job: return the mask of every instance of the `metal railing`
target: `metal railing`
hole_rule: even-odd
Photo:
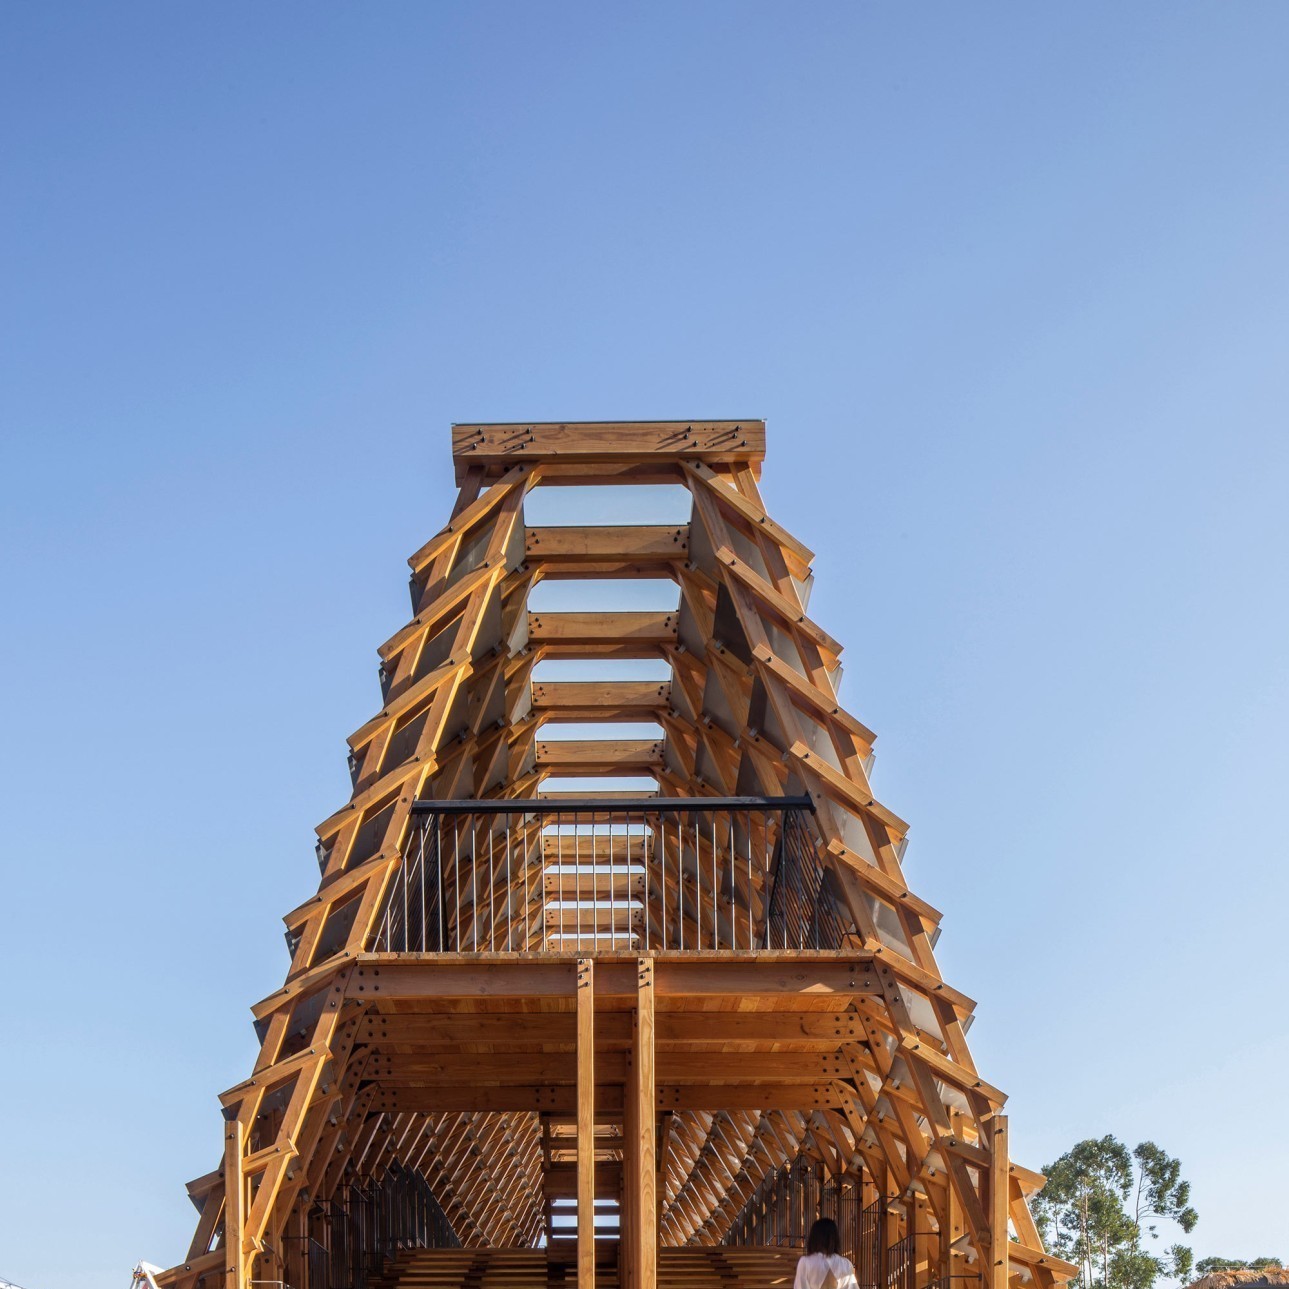
[[[854,927],[832,878],[819,858],[808,798],[737,797],[417,801],[401,864],[390,883],[374,949],[393,952],[574,951],[657,949],[841,948]]]
[[[309,1217],[311,1235],[286,1240],[287,1282],[302,1289],[363,1289],[384,1271],[387,1263],[404,1249],[459,1248],[461,1243],[426,1179],[418,1172],[396,1164],[380,1178],[345,1188],[338,1199],[315,1206]]]
[[[914,1244],[911,1235],[906,1235],[890,1246],[886,1252],[885,1267],[885,1284],[888,1289],[914,1289],[915,1279]]]
[[[733,1246],[783,1246],[804,1248],[809,1229],[816,1218],[832,1218],[838,1226],[840,1250],[853,1264],[859,1289],[915,1289],[914,1241],[908,1235],[885,1247],[886,1202],[880,1199],[864,1207],[862,1178],[855,1174],[828,1175],[819,1161],[802,1157],[766,1175],[743,1207],[721,1242]],[[947,1282],[933,1281],[927,1289],[950,1289]]]
[[[857,1232],[852,1261],[855,1267],[859,1289],[884,1289],[886,1276],[886,1261],[883,1240],[883,1212],[885,1205],[881,1199],[865,1207],[860,1207],[857,1216]]]
[[[730,1227],[722,1241],[727,1246],[776,1246],[803,1247],[810,1224],[821,1215],[820,1198],[824,1182],[821,1167],[817,1164],[801,1160],[785,1165],[765,1176]]]

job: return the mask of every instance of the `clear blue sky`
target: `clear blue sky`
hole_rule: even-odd
[[[879,733],[877,791],[913,825],[907,868],[918,891],[946,912],[940,960],[951,981],[982,1001],[972,1039],[984,1076],[1010,1090],[1015,1155],[1037,1168],[1086,1134],[1152,1137],[1182,1158],[1195,1187],[1197,1253],[1289,1255],[1283,1124],[1289,958],[1285,957],[1289,479],[1289,4],[653,4],[7,4],[0,15],[2,630],[5,966],[0,1071],[0,1273],[32,1289],[123,1289],[133,1260],[180,1258],[194,1218],[181,1183],[213,1166],[220,1143],[216,1093],[244,1076],[254,1053],[248,1005],[277,987],[286,965],[280,916],[315,889],[312,827],[347,797],[343,738],[377,708],[376,645],[407,618],[405,556],[442,524],[450,498],[451,420],[765,416],[771,430],[764,491],[776,516],[820,552],[814,616],[848,645],[845,702]]]

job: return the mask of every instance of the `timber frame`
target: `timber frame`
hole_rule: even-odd
[[[285,917],[291,960],[284,984],[252,1008],[261,1050],[249,1077],[222,1094],[223,1148],[216,1168],[187,1187],[200,1216],[187,1258],[158,1278],[176,1289],[300,1282],[321,1221],[353,1190],[397,1173],[433,1195],[438,1230],[477,1250],[564,1244],[574,1250],[579,1289],[592,1289],[599,1271],[595,1200],[618,1206],[617,1260],[625,1289],[656,1289],[660,1248],[749,1244],[779,1228],[777,1179],[810,1172],[855,1199],[878,1253],[860,1283],[896,1285],[886,1251],[899,1247],[903,1289],[967,1280],[985,1289],[1051,1289],[1077,1270],[1045,1253],[1026,1201],[1044,1179],[1010,1160],[1003,1094],[979,1076],[965,1041],[974,1003],[941,979],[933,951],[940,913],[908,888],[900,865],[908,825],[875,799],[869,780],[875,735],[838,703],[841,645],[807,615],[813,553],[767,514],[759,489],[766,426],[745,421],[454,425],[451,438],[459,494],[447,524],[411,556],[413,617],[380,646],[382,708],[349,738],[352,799],[318,826],[319,890]],[[688,524],[526,527],[523,502],[533,488],[609,484],[681,485],[693,500]],[[556,579],[668,579],[679,588],[674,610],[560,614],[529,611],[532,588]],[[834,929],[809,944],[776,942],[772,886],[788,861],[788,808],[798,812],[808,902],[832,900]],[[487,870],[436,838],[426,867],[427,815],[442,821],[453,808],[491,816],[480,837],[537,846],[537,858]],[[662,659],[668,679],[552,681],[533,674],[544,661]],[[696,798],[707,833],[672,843],[647,809]],[[581,811],[592,821],[588,852],[571,861],[543,810]],[[561,723],[648,723],[649,738],[553,739]],[[547,786],[561,776],[605,781],[608,791],[572,797]],[[614,837],[653,847],[615,861]],[[419,939],[409,937],[409,891],[421,904]],[[649,791],[613,788],[621,776],[647,776]],[[457,930],[431,932],[431,900]],[[504,928],[479,949],[478,926]]]

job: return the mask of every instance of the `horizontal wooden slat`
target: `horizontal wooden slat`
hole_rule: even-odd
[[[636,643],[659,644],[676,642],[677,611],[645,611],[528,613],[529,644],[571,644]]]
[[[532,684],[533,711],[547,721],[573,721],[638,719],[666,710],[670,704],[670,682],[636,681],[587,681],[583,682],[545,682]]]
[[[540,561],[576,562],[596,561],[629,563],[654,559],[685,559],[688,550],[689,534],[688,525],[670,526],[584,526],[527,528],[525,534],[525,556],[530,564]]]
[[[778,1011],[759,1012],[716,1011],[699,1013],[661,1012],[656,1019],[657,1044],[682,1043],[706,1046],[735,1042],[785,1045],[829,1043],[832,1047],[865,1039],[863,1026],[856,1014]],[[431,1046],[486,1042],[492,1040],[539,1045],[572,1043],[576,1032],[572,1013],[544,1013],[503,1012],[488,1014],[468,1013],[427,1016],[399,1013],[371,1014],[361,1022],[359,1043]],[[632,1036],[629,1012],[605,1012],[596,1017],[596,1043],[626,1042]]]
[[[536,763],[541,768],[576,770],[587,773],[591,767],[618,772],[647,771],[661,767],[663,763],[663,743],[659,740],[562,740],[542,741],[536,742]]]
[[[721,464],[758,464],[765,455],[765,426],[762,420],[708,421],[529,423],[485,423],[455,424],[452,429],[453,454],[458,484],[472,466],[482,466],[489,476],[516,463],[540,459],[578,461],[625,461],[634,458],[659,458]]]

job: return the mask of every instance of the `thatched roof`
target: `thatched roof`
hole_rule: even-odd
[[[1289,1286],[1289,1270],[1277,1267],[1271,1268],[1223,1271],[1212,1273],[1194,1282],[1186,1289],[1264,1289],[1262,1287]]]

